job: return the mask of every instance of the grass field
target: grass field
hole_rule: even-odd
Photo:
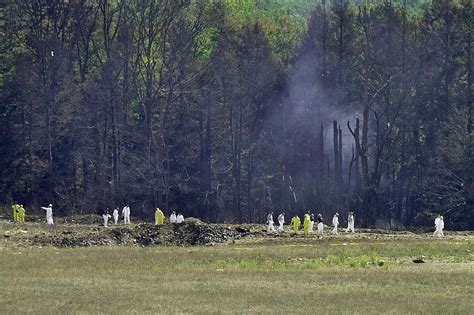
[[[37,314],[70,313],[134,313],[138,314],[151,313],[173,314],[178,313],[294,313],[314,314],[335,313],[391,313],[472,314],[474,307],[474,248],[471,235],[443,240],[428,239],[368,240],[267,238],[245,240],[230,244],[211,247],[128,247],[112,246],[66,249],[50,247],[36,248],[0,247],[0,313],[7,314],[32,312]],[[411,260],[422,256],[426,263],[416,264]]]

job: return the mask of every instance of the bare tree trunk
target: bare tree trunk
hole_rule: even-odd
[[[201,194],[204,198],[203,209],[203,216],[210,219],[211,190],[212,184],[212,176],[211,153],[212,155],[211,146],[212,142],[211,125],[211,101],[207,100],[206,113],[205,119],[201,110],[201,114],[200,124],[201,130],[201,169],[200,186]]]
[[[363,94],[363,119],[362,134],[361,153],[360,151],[362,166],[362,188],[364,189],[369,186],[369,178],[368,155],[368,136],[369,114],[369,107],[368,92],[369,86],[368,78],[366,78],[363,89],[364,89]]]
[[[323,40],[322,47],[323,45],[322,58],[322,77],[324,85],[326,83],[327,65],[327,32],[328,34],[327,26],[328,22],[327,19],[326,4],[326,0],[322,0],[323,12],[323,30],[322,28],[323,36]]]
[[[323,124],[321,123],[319,135],[318,152],[317,159],[318,163],[317,182],[317,192],[318,196],[322,196],[323,191],[322,187],[325,185],[323,185],[324,171],[324,131]]]
[[[342,67],[343,62],[343,43],[344,21],[344,14],[343,10],[344,4],[343,0],[339,0],[339,21],[338,52],[338,77],[339,85],[343,86],[342,85],[343,81],[343,70],[342,72],[343,66]]]
[[[343,169],[342,164],[343,166],[342,154],[343,156],[342,147],[342,131],[339,125],[338,129],[338,133],[339,135],[338,144],[339,148],[338,167],[339,179],[338,177],[339,185],[340,188],[342,193],[343,181]]]
[[[334,172],[335,186],[335,190],[338,194],[339,192],[339,187],[340,189],[339,182],[340,175],[339,172],[339,139],[338,134],[339,136],[337,121],[333,121],[333,137],[334,157]]]

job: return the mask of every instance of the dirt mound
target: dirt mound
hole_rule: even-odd
[[[198,220],[198,222],[189,221],[183,224],[178,224],[156,225],[145,223],[138,224],[132,229],[124,227],[111,229],[109,233],[118,244],[130,243],[131,242],[143,246],[164,245],[187,246],[212,245],[242,238],[246,233],[239,232],[235,229],[230,229],[222,226],[205,224]]]
[[[141,223],[133,225],[111,225],[108,229],[98,225],[93,227],[90,222],[96,219],[92,216],[76,219],[68,218],[68,221],[51,227],[35,223],[28,225],[17,226],[12,223],[4,233],[4,239],[6,243],[14,245],[23,245],[67,247],[77,247],[111,245],[162,246],[211,246],[217,244],[239,239],[254,234],[249,231],[229,226],[206,224],[198,220],[190,220],[182,224],[174,224],[156,225],[149,223]],[[78,224],[76,221],[87,222],[87,224]]]

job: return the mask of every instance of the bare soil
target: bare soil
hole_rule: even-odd
[[[115,245],[127,246],[212,246],[220,243],[233,242],[246,238],[265,238],[269,239],[282,238],[291,238],[300,239],[317,238],[314,234],[307,236],[300,232],[294,235],[289,226],[285,226],[285,232],[279,233],[267,233],[265,225],[255,224],[242,224],[238,225],[222,224],[207,224],[197,219],[188,218],[184,224],[171,224],[157,225],[147,222],[139,222],[137,218],[132,218],[133,224],[127,225],[110,223],[108,228],[103,227],[101,217],[97,215],[77,215],[68,217],[55,218],[55,226],[46,226],[42,217],[29,217],[27,223],[19,224],[5,218],[0,218],[0,240],[4,246],[18,247],[42,246],[67,247],[81,247]],[[408,231],[402,231],[359,229],[356,234],[342,232],[337,236],[329,234],[330,228],[326,227],[325,238],[336,238],[349,241],[356,239],[388,239],[421,238],[432,237],[430,233],[416,233]],[[446,238],[457,238],[474,234],[473,232],[446,232]]]

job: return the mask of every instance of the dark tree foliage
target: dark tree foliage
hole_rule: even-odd
[[[444,214],[450,227],[462,229],[474,228],[474,154],[472,76],[473,3],[468,0],[422,1],[315,1],[310,16],[296,15],[299,8],[306,13],[310,2],[282,9],[274,2],[203,1],[21,0],[11,0],[1,5],[0,73],[0,201],[5,206],[19,201],[35,212],[40,205],[54,203],[59,214],[94,213],[129,203],[135,215],[148,216],[158,207],[217,222],[261,222],[267,210],[284,211],[289,215],[309,210],[328,216],[353,210],[363,226],[408,226],[431,225],[434,213]]]

